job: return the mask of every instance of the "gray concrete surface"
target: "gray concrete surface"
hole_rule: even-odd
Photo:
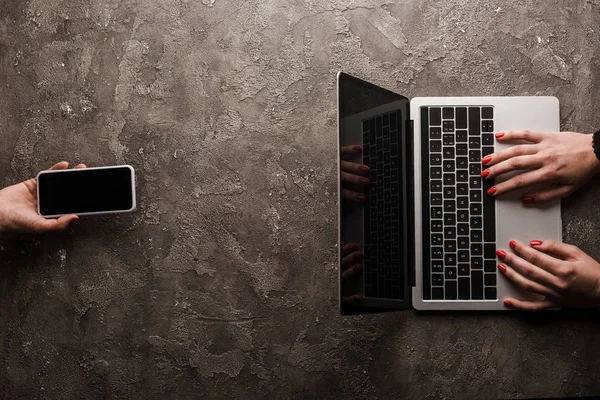
[[[131,215],[84,219],[67,233],[49,236],[5,238],[0,242],[0,398],[129,398],[136,399],[305,398],[448,398],[469,399],[600,394],[600,347],[598,313],[569,311],[552,314],[420,314],[410,312],[347,318],[338,317],[336,283],[336,149],[335,72],[341,68],[413,97],[417,95],[556,95],[561,101],[562,129],[589,132],[600,127],[599,2],[578,0],[543,1],[223,0],[0,0],[0,184],[7,185],[22,180],[62,159],[94,166],[128,162],[138,169],[139,210]],[[600,259],[598,207],[600,192],[597,180],[564,204],[564,237]]]

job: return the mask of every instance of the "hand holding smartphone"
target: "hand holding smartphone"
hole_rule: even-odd
[[[92,215],[130,212],[136,210],[135,170],[130,165],[78,169],[49,170],[40,172],[37,177],[38,214],[46,218],[56,218],[61,216],[74,214],[79,215]]]

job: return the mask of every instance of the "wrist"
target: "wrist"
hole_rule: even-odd
[[[592,169],[593,173],[596,174],[600,173],[600,130],[591,135],[590,142],[591,140],[592,153],[593,157],[591,157]]]

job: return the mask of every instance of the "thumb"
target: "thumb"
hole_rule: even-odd
[[[66,216],[62,216],[57,219],[50,219],[46,220],[41,227],[41,230],[45,232],[54,231],[59,231],[67,229],[71,224],[77,222],[80,218],[76,215],[68,215]]]

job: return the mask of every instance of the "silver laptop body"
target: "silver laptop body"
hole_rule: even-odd
[[[342,197],[343,183],[340,177],[339,192],[340,306],[343,315],[413,307],[420,310],[506,310],[502,300],[508,296],[520,299],[534,299],[531,295],[521,291],[495,270],[485,270],[486,280],[495,280],[494,290],[485,287],[486,298],[466,298],[434,299],[431,267],[432,259],[431,230],[422,224],[431,222],[433,206],[424,201],[423,184],[431,182],[433,178],[424,175],[423,166],[429,167],[428,152],[423,148],[422,137],[429,128],[422,121],[425,110],[453,108],[457,110],[471,107],[493,109],[493,132],[523,129],[545,132],[559,132],[559,103],[555,97],[421,97],[410,100],[381,88],[341,72],[338,76],[339,149],[358,144],[363,145],[365,125],[372,119],[397,111],[398,136],[401,132],[400,119],[404,121],[402,137],[397,140],[405,149],[405,156],[400,163],[400,192],[398,196],[400,226],[398,232],[401,244],[392,247],[393,261],[388,260],[388,252],[381,252],[382,240],[379,246],[379,259],[384,253],[387,262],[391,262],[392,276],[387,270],[367,277],[369,270],[366,261],[363,269],[350,284],[343,277],[349,272],[342,264],[345,255],[341,251],[352,242],[366,257],[373,246],[370,239],[373,234],[368,228],[370,211],[368,205],[361,207]],[[524,206],[521,200],[525,192],[517,192],[495,197],[495,242],[495,248],[510,251],[509,241],[515,239],[527,242],[533,239],[562,241],[562,227],[559,201],[543,206]],[[361,90],[380,93],[379,97],[385,97],[384,101],[373,101],[360,94]],[[493,152],[509,147],[494,140]],[[359,299],[349,305],[344,303],[354,292]],[[362,163],[371,154],[358,156],[353,162]],[[379,282],[379,292],[374,296],[373,278]],[[390,288],[388,278],[398,276],[399,283],[393,282]],[[372,103],[362,108],[355,106],[361,101],[365,104]],[[343,162],[339,161],[340,176]]]

